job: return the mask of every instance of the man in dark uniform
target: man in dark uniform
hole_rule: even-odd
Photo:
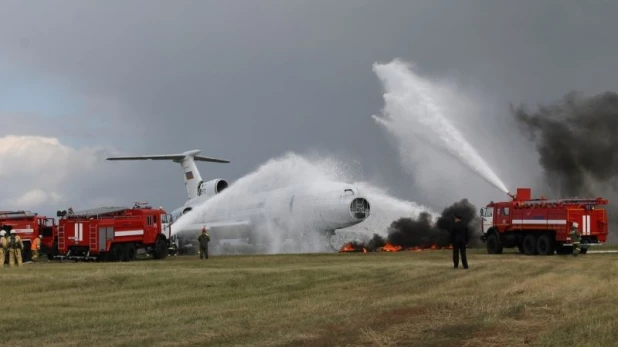
[[[451,242],[453,246],[453,260],[454,268],[458,268],[459,262],[459,256],[461,253],[461,258],[464,269],[468,269],[468,266],[466,253],[466,249],[468,241],[468,228],[466,224],[462,221],[461,216],[455,215],[454,217],[455,221],[451,228],[450,233]]]
[[[208,259],[208,244],[210,241],[210,236],[207,231],[206,227],[202,227],[202,233],[198,238],[199,245],[200,251],[200,259]]]

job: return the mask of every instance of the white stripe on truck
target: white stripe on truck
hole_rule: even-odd
[[[116,231],[114,234],[114,236],[118,237],[123,236],[131,236],[142,235],[144,234],[144,230],[132,230],[128,231]]]

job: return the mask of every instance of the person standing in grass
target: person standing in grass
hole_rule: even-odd
[[[468,229],[467,225],[463,222],[461,216],[455,214],[454,218],[454,222],[451,228],[450,233],[451,242],[453,246],[453,259],[454,269],[458,268],[459,264],[459,256],[461,253],[461,259],[464,269],[468,269],[468,264],[467,260],[466,249],[468,242]]]
[[[36,263],[39,259],[39,255],[41,243],[41,239],[42,235],[36,237],[32,240],[31,245],[31,260]]]
[[[4,229],[4,225],[0,231],[0,268],[4,267],[5,259],[5,254],[7,254],[8,246],[8,242],[5,236],[6,235],[6,231]]]
[[[201,235],[198,238],[199,245],[200,249],[200,259],[208,259],[208,244],[210,241],[210,236],[205,226],[204,228],[203,226]]]
[[[19,235],[17,235],[15,230],[10,230],[10,235],[8,241],[9,263],[9,267],[13,267],[16,262],[19,268],[22,266],[22,257],[23,243]]]

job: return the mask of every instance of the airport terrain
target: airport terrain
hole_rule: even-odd
[[[162,261],[148,260],[125,263],[53,263],[31,264],[2,271],[3,313],[0,318],[4,344],[14,346],[145,346],[303,346],[510,346],[514,345],[571,346],[610,346],[618,340],[618,296],[614,295],[618,284],[618,254],[589,254],[581,256],[523,256],[509,250],[504,255],[489,255],[483,250],[471,250],[469,256],[470,270],[453,269],[449,249],[418,252],[283,255],[261,256],[218,256],[202,262],[195,256],[171,257]]]

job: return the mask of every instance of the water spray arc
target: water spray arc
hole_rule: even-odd
[[[456,117],[456,113],[446,107],[449,103],[448,94],[457,94],[450,91],[445,91],[445,87],[423,78],[412,72],[410,65],[398,60],[385,64],[374,64],[373,69],[382,84],[385,91],[384,96],[385,104],[382,116],[372,115],[373,119],[396,138],[400,146],[400,151],[404,152],[410,149],[408,138],[412,136],[438,150],[447,153],[484,180],[504,193],[509,192],[505,185],[478,152],[455,126],[451,117]]]

